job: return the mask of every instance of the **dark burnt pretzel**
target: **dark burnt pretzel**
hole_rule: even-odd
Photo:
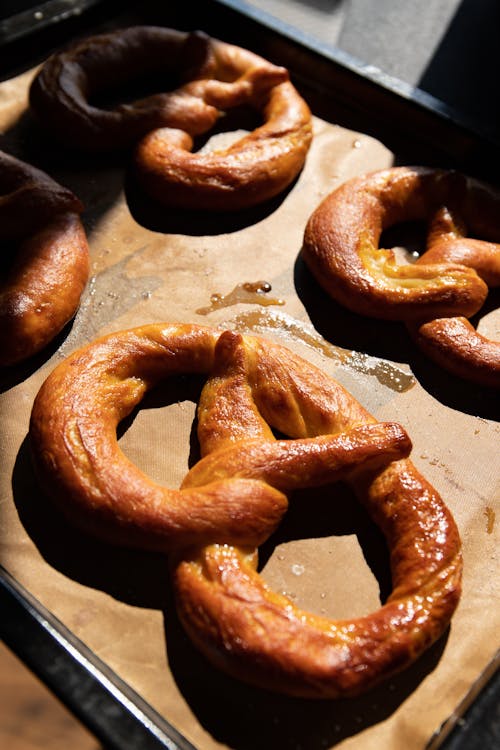
[[[480,384],[500,387],[500,343],[489,340],[477,332],[468,320],[482,308],[489,289],[500,284],[500,194],[484,184],[455,172],[419,167],[397,167],[351,179],[331,193],[312,214],[305,231],[303,253],[306,262],[318,281],[335,300],[357,313],[378,318],[404,321],[417,342],[427,354],[443,367],[455,374]],[[427,248],[415,264],[397,265],[393,251],[379,248],[380,236],[385,229],[399,222],[421,220],[429,222]]]
[[[287,71],[246,50],[209,37],[199,32],[190,34],[160,27],[141,26],[124,29],[83,40],[52,56],[45,64],[32,84],[30,98],[32,108],[50,129],[75,146],[95,151],[137,146],[134,162],[140,183],[155,199],[170,206],[222,210],[231,210],[253,205],[272,198],[290,185],[303,166],[312,136],[311,112],[290,81]],[[209,153],[191,153],[194,136],[207,133],[218,121],[226,110],[247,105],[263,114],[265,123],[227,148]],[[146,76],[160,77],[164,92],[109,109],[99,108],[92,100],[98,93]],[[177,89],[167,90],[172,79],[178,79]]]
[[[86,235],[79,216],[82,210],[81,202],[72,192],[58,184],[43,172],[0,151],[0,238],[4,244],[14,246],[14,259],[8,266],[0,285],[0,366],[11,365],[32,356],[46,346],[75,314],[89,274],[89,253]]]
[[[377,422],[334,380],[287,349],[264,339],[192,325],[156,324],[109,335],[79,351],[55,369],[36,396],[31,419],[30,438],[36,470],[45,489],[74,523],[114,543],[135,545],[169,553],[180,618],[195,644],[214,664],[238,678],[264,688],[299,696],[326,698],[356,695],[411,663],[445,631],[459,599],[462,563],[459,537],[453,519],[437,492],[425,481],[408,459],[410,440],[399,424]],[[384,534],[390,550],[393,590],[387,601],[373,614],[351,620],[333,621],[300,611],[287,597],[271,592],[258,575],[256,547],[271,535],[287,508],[287,493],[297,488],[322,485],[341,479],[349,484]],[[198,432],[202,457],[189,471],[179,491],[153,483],[121,452],[116,439],[116,425],[138,404],[146,391],[165,377],[188,372],[208,375],[198,406]],[[290,438],[276,440],[273,429]]]

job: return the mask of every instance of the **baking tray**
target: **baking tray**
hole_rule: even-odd
[[[436,99],[372,70],[338,50],[324,49],[316,41],[240,1],[182,2],[182,8],[145,1],[138,10],[134,3],[99,0],[54,0],[27,9],[0,23],[0,76],[8,79],[37,64],[73,36],[80,36],[97,29],[139,23],[152,23],[182,29],[193,29],[193,17],[197,27],[212,35],[249,48],[290,69],[294,81],[311,105],[315,114],[380,139],[404,162],[456,167],[494,183],[500,161],[500,140],[489,124],[471,122]],[[164,747],[182,750],[193,747],[176,729],[67,629],[4,569],[0,569],[1,630],[3,639],[108,748],[130,748]],[[498,677],[494,663],[479,685],[473,687],[467,700],[429,742],[432,747],[459,748],[492,747],[498,738]]]
[[[2,613],[1,638],[109,750],[195,750],[197,749],[103,662],[99,659],[0,565],[0,606]],[[490,677],[468,696],[466,705],[457,707],[456,713],[429,741],[429,747],[444,750],[489,750],[497,747],[500,734],[500,671],[492,664]]]
[[[242,0],[191,0],[185,4],[162,3],[158,0],[145,0],[138,11],[135,3],[112,0],[48,0],[42,4],[34,0],[24,0],[26,8],[0,21],[0,77],[7,78],[44,59],[50,51],[59,47],[71,36],[91,32],[95,26],[116,19],[116,24],[139,23],[154,23],[192,30],[194,17],[196,27],[237,44],[250,46],[257,52],[288,67],[312,101],[315,113],[333,115],[348,126],[381,138],[403,156],[406,150],[416,159],[420,156],[426,163],[439,159],[441,164],[458,164],[469,172],[495,179],[500,159],[500,128],[498,123],[481,121],[463,113],[420,89],[388,75],[339,49],[325,44]]]

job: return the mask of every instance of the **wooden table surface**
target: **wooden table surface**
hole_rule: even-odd
[[[39,680],[34,674],[30,672],[4,644],[0,642],[0,748],[11,750],[42,750],[46,748],[52,750],[100,750],[100,744],[73,716]]]

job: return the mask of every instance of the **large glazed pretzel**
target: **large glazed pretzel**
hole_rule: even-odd
[[[334,299],[355,312],[377,318],[404,321],[421,348],[440,365],[459,376],[489,386],[500,387],[500,343],[489,340],[476,331],[468,319],[482,308],[489,288],[500,286],[500,194],[484,184],[455,172],[419,167],[397,167],[351,179],[328,196],[309,218],[304,237],[303,256],[317,280]],[[397,223],[407,221],[424,221],[428,223],[427,249],[414,264],[397,264],[392,250],[380,249],[379,242],[382,232]]]
[[[436,491],[424,480],[407,458],[412,444],[398,424],[377,422],[335,381],[287,349],[260,338],[191,325],[157,324],[112,334],[75,353],[53,371],[38,394],[32,412],[30,435],[36,471],[47,491],[72,521],[110,541],[169,552],[180,618],[194,642],[211,661],[234,676],[261,687],[299,696],[322,698],[356,695],[411,663],[445,631],[460,596],[461,557],[459,536],[452,517]],[[290,600],[269,590],[256,571],[256,546],[269,537],[288,507],[286,493],[298,488],[328,484],[340,479],[348,482],[386,537],[390,552],[393,581],[392,595],[375,613],[352,620],[334,621],[300,611]],[[116,426],[140,401],[145,392],[165,377],[188,371],[208,375],[198,406],[198,432],[202,459],[192,467],[178,491],[155,484],[124,456],[117,445]],[[273,430],[291,438],[276,439]]]
[[[160,27],[138,26],[88,38],[51,57],[34,80],[30,93],[31,106],[44,124],[73,146],[95,151],[137,146],[134,161],[138,179],[148,193],[160,202],[171,206],[220,210],[235,210],[265,201],[287,188],[302,169],[312,136],[311,112],[289,80],[287,71],[246,50],[209,37],[199,32],[186,33]],[[208,132],[228,110],[242,106],[250,107],[263,115],[264,123],[229,147],[209,153],[191,153],[194,137]],[[154,78],[163,93],[153,94],[143,99],[105,109],[96,105],[95,95],[144,77]]]
[[[0,366],[11,365],[32,356],[46,346],[75,314],[89,274],[89,252],[85,231],[80,219],[82,208],[81,202],[71,191],[61,186],[43,172],[5,153],[0,152],[0,240],[13,251],[13,260],[8,264],[0,285]]]

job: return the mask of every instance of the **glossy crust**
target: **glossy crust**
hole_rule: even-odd
[[[288,187],[302,169],[312,137],[311,112],[290,81],[287,71],[244,49],[210,38],[199,32],[189,34],[165,28],[142,26],[129,28],[83,40],[49,59],[33,82],[30,94],[31,106],[45,125],[72,145],[91,150],[105,150],[135,146],[134,165],[139,182],[154,199],[170,206],[216,210],[235,210],[266,201]],[[191,153],[194,136],[207,133],[228,110],[242,106],[249,107],[264,115],[264,124],[229,147],[210,153]],[[109,109],[101,109],[89,101],[98,94],[148,75],[173,81],[174,89]]]
[[[34,402],[29,436],[37,472],[48,493],[74,523],[114,543],[132,544],[169,553],[180,618],[195,644],[214,663],[236,677],[267,689],[299,696],[329,698],[359,694],[412,662],[446,630],[459,598],[462,563],[458,531],[442,499],[407,459],[412,444],[398,424],[377,422],[338,383],[285,348],[260,338],[191,325],[157,324],[109,335],[74,354],[48,377]],[[271,535],[287,508],[287,493],[297,488],[322,485],[341,479],[348,482],[384,534],[389,545],[394,589],[386,603],[369,616],[347,621],[331,621],[300,611],[292,601],[269,590],[256,571],[256,547]],[[179,490],[166,489],[151,481],[120,452],[115,426],[139,403],[146,390],[166,376],[189,372],[208,375],[198,408],[198,433],[202,457],[187,475]],[[275,439],[273,429],[292,439]]]
[[[14,259],[8,264],[0,286],[0,366],[11,365],[30,357],[44,348],[63,328],[76,312],[89,274],[89,253],[85,231],[80,221],[81,203],[70,191],[59,185],[46,174],[0,151],[0,239],[14,250]]]
[[[355,178],[342,185],[325,199],[309,219],[304,236],[303,257],[318,281],[335,300],[357,313],[378,318],[404,321],[417,342],[428,355],[452,373],[484,385],[500,387],[500,343],[491,341],[477,333],[471,324],[459,324],[457,318],[469,318],[480,310],[488,294],[488,288],[500,285],[500,195],[491,188],[456,172],[418,167],[397,167]],[[379,249],[379,241],[383,231],[397,223],[406,221],[423,221],[428,223],[427,248],[415,264],[397,264],[393,250]]]
[[[241,70],[245,70],[243,63],[247,64],[249,73],[254,74],[246,98],[248,104],[262,111],[265,123],[226,148],[204,153],[191,153],[193,139],[185,133],[168,129],[156,130],[145,137],[136,150],[135,160],[138,179],[148,193],[161,203],[187,208],[200,208],[206,210],[235,210],[252,206],[268,200],[283,192],[297,176],[303,167],[312,137],[311,115],[308,107],[290,82],[283,82],[263,92],[258,77],[266,75],[263,68],[250,67],[253,61],[246,61],[243,56]],[[232,97],[228,96],[224,107],[230,107]],[[233,100],[239,102],[239,96]]]

